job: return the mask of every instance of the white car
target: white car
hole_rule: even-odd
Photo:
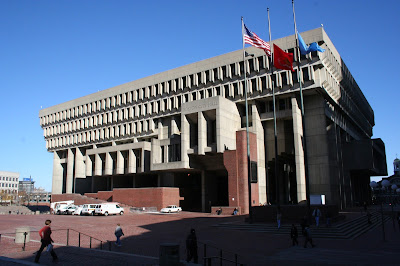
[[[64,214],[72,215],[73,213],[77,208],[77,207],[78,206],[73,205],[69,206],[65,211]]]
[[[103,203],[97,205],[95,210],[95,214],[100,215],[105,215],[105,216],[117,214],[123,215],[124,211],[124,209],[118,205],[120,204],[118,203]]]
[[[63,204],[65,205],[60,205],[59,208],[56,209],[55,213],[59,215],[62,214],[67,214],[67,209],[75,205],[67,205]]]
[[[82,215],[82,213],[83,205],[79,205],[72,214],[75,215]]]
[[[164,208],[162,208],[160,212],[165,213],[179,212],[182,211],[181,207],[179,207],[175,205],[170,205]]]

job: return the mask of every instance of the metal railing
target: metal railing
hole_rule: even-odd
[[[219,248],[209,244],[203,243],[199,241],[198,240],[198,244],[203,247],[203,262],[205,266],[208,266],[213,265],[213,262],[218,263],[214,265],[236,265],[236,266],[240,265],[244,265],[243,263],[239,263],[239,257],[237,253]]]

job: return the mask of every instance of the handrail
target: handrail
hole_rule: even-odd
[[[212,256],[210,257],[205,257],[203,258],[204,262],[204,266],[205,265],[211,265],[211,259],[219,259],[221,262],[222,264],[222,261],[226,261],[229,262],[237,264],[235,265],[239,265],[243,266],[245,264],[241,264],[237,262],[237,260],[235,261],[221,257],[217,256]],[[207,263],[208,260],[208,264]]]

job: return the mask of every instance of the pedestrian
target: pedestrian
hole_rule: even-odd
[[[120,247],[121,247],[121,236],[124,236],[123,230],[122,229],[119,223],[118,223],[116,228],[115,230],[116,242],[115,244]]]
[[[238,213],[238,209],[236,207],[233,212],[233,215],[237,215]]]
[[[186,242],[187,258],[187,262],[190,262],[192,259],[193,258],[195,264],[199,263],[198,262],[197,243],[197,239],[195,231],[195,229],[191,229],[189,234],[187,237]]]
[[[319,227],[319,222],[321,214],[321,212],[318,207],[316,207],[313,212],[312,214],[315,218],[316,226]]]
[[[279,208],[278,207],[277,214],[277,224],[279,230],[281,228],[281,224],[282,214]]]
[[[308,247],[307,246],[308,241],[311,245],[313,249],[315,246],[312,241],[312,237],[311,232],[309,227],[307,227],[309,226],[305,227],[305,239],[304,248]]]
[[[35,258],[35,263],[38,263],[42,252],[45,247],[47,247],[47,251],[49,251],[53,259],[53,261],[57,261],[59,259],[54,251],[52,244],[50,244],[54,242],[51,237],[51,232],[52,234],[51,227],[51,220],[47,220],[45,221],[45,225],[41,230],[40,228],[39,233],[41,240],[41,244],[40,248],[37,252]]]
[[[326,215],[326,227],[330,227],[331,225],[331,216],[329,210]]]
[[[293,246],[298,245],[298,239],[297,241],[298,235],[298,231],[296,226],[294,225],[296,224],[292,224],[291,233],[292,244]]]
[[[309,225],[308,221],[307,216],[305,216],[302,218],[301,225],[302,231],[302,235],[305,236],[305,228],[309,226]]]

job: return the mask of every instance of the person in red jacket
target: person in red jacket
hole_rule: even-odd
[[[44,248],[46,247],[53,242],[54,242],[51,237],[51,230],[50,226],[51,224],[51,220],[47,220],[45,221],[45,225],[39,232],[39,234],[41,238],[41,246],[39,250],[37,251],[35,259],[35,262],[38,263],[39,261],[40,256]],[[52,247],[53,246],[51,246],[48,251],[50,251],[51,256],[53,257],[53,261],[57,261],[59,259],[58,258]]]

